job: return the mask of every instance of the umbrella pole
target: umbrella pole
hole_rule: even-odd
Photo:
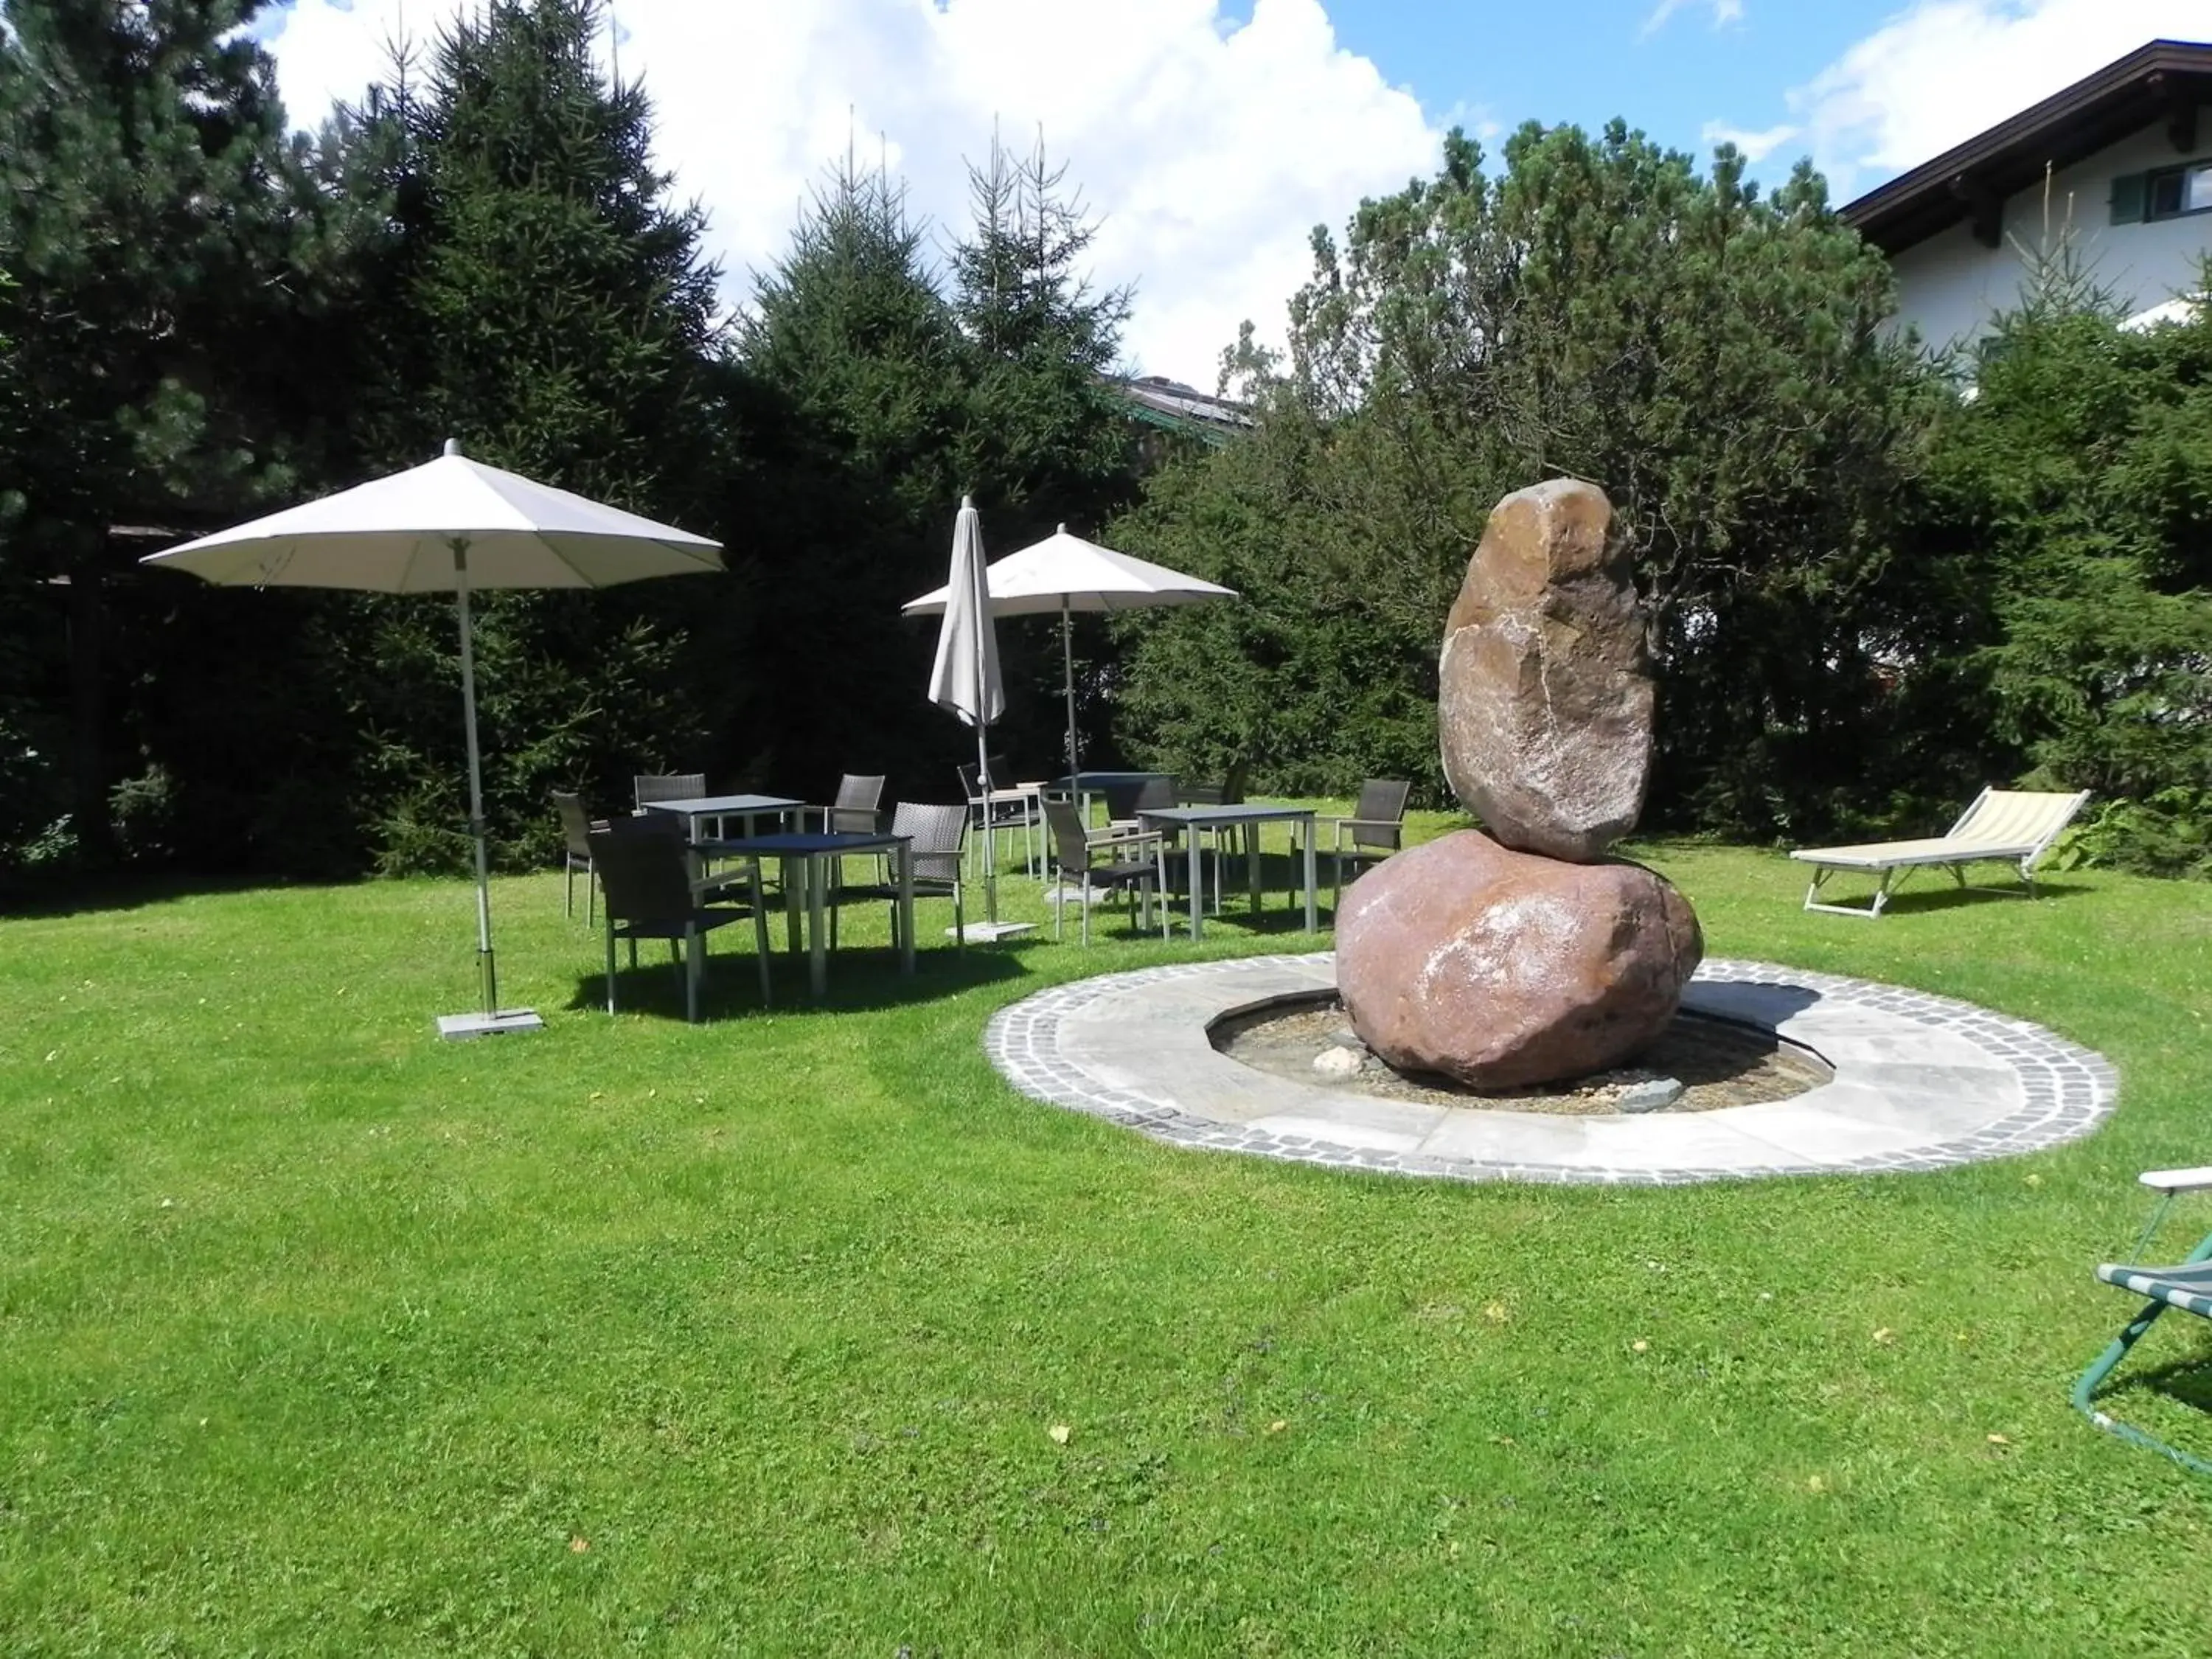
[[[456,538],[452,545],[454,562],[470,800],[470,827],[473,843],[478,939],[477,950],[482,1005],[481,1014],[444,1016],[438,1020],[441,1034],[450,1037],[477,1036],[491,1032],[541,1028],[542,1021],[529,1010],[500,1011],[497,1000],[495,963],[491,938],[487,837],[483,800],[465,540]]]
[[[984,802],[982,810],[985,867],[985,889],[988,923],[996,927],[996,879],[993,805],[990,799],[995,787],[990,773],[988,752],[988,725],[979,721],[976,727],[978,738],[979,771]]]
[[[1061,594],[1064,676],[1064,688],[1067,723],[1066,744],[1071,788],[1074,788],[1079,775],[1072,653],[1072,620],[1067,595]]]

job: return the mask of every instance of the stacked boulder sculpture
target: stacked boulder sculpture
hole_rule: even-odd
[[[1488,832],[1461,831],[1391,857],[1348,890],[1337,923],[1338,988],[1354,1030],[1370,1050],[1397,1068],[1444,1074],[1475,1089],[1509,1089],[1588,1074],[1625,1060],[1665,1030],[1702,955],[1702,934],[1686,900],[1656,872],[1607,855],[1641,811],[1653,753],[1653,690],[1626,550],[1609,542],[1610,504],[1595,486],[1560,478],[1507,495],[1492,513],[1448,620],[1440,665],[1439,728],[1445,775]]]

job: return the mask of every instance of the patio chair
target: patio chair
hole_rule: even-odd
[[[580,866],[587,877],[587,926],[595,923],[597,886],[589,841],[593,822],[581,794],[556,791],[552,797],[562,827],[566,915],[573,919],[574,875]]]
[[[605,974],[608,1012],[616,1012],[616,943],[626,939],[634,969],[639,939],[666,939],[684,980],[687,1021],[696,1023],[708,934],[714,929],[750,917],[753,921],[763,1005],[770,1002],[768,930],[758,864],[750,860],[711,879],[695,883],[690,877],[685,842],[680,834],[611,825],[592,830],[587,845],[604,891],[606,951]],[[739,883],[747,890],[741,903],[710,902]]]
[[[1332,912],[1340,908],[1346,862],[1354,866],[1354,878],[1370,865],[1379,862],[1401,849],[1404,817],[1410,794],[1410,781],[1369,778],[1363,784],[1352,817],[1328,820],[1334,826],[1331,860],[1334,874]],[[1351,845],[1345,844],[1349,831]]]
[[[825,833],[872,833],[879,827],[879,805],[885,777],[842,775],[834,803],[827,806],[811,806],[804,809],[805,813],[820,813]]]
[[[1966,888],[1966,866],[1984,861],[2015,864],[2027,896],[2034,896],[2033,866],[2089,798],[2087,790],[2073,793],[2004,791],[1985,788],[1943,836],[1890,842],[1792,850],[1790,858],[1816,866],[1802,906],[1805,910],[1875,918],[1914,871],[1931,866],[1948,867],[1961,890]],[[1834,874],[1845,870],[1877,873],[1877,888],[1869,906],[1816,902],[1823,884]]]
[[[1191,782],[1180,784],[1177,804],[1195,805],[1241,804],[1244,801],[1249,765],[1247,762],[1240,760],[1231,764],[1219,782]]]
[[[952,903],[957,947],[964,949],[964,890],[963,864],[969,810],[965,804],[935,805],[901,802],[894,807],[890,834],[911,837],[914,897],[949,898]],[[892,945],[900,945],[896,875],[884,880],[849,887],[833,882],[824,899],[830,907],[830,946],[836,948],[837,911],[848,903],[884,902],[892,905]]]
[[[1140,927],[1149,929],[1158,870],[1157,862],[1162,838],[1155,832],[1123,836],[1092,833],[1074,805],[1060,799],[1044,802],[1045,818],[1057,871],[1054,890],[1054,939],[1064,937],[1064,906],[1070,882],[1079,882],[1082,944],[1089,945],[1091,897],[1094,890],[1134,891],[1142,896],[1144,908]],[[1162,937],[1167,937],[1168,908],[1164,899],[1160,906]],[[1096,860],[1102,851],[1109,856],[1103,866]]]
[[[981,768],[972,763],[955,767],[975,831],[980,838],[987,822],[993,830],[1018,827],[1022,830],[1025,872],[1035,873],[1036,851],[1033,836],[1036,825],[1035,793],[1013,788],[1016,781],[1011,764],[1003,756],[993,755],[988,759],[992,791],[988,800],[982,792]]]
[[[818,815],[823,832],[836,834],[873,834],[881,827],[880,800],[885,777],[842,775],[834,802],[827,805],[809,805],[799,810],[802,825],[809,816]],[[882,855],[866,855],[878,872],[877,880],[884,880]],[[842,862],[841,859],[837,879],[832,886],[842,884]]]
[[[1171,775],[1156,775],[1139,779],[1109,782],[1102,790],[1106,805],[1109,831],[1118,837],[1143,832],[1141,812],[1172,807],[1179,803],[1178,781]]]
[[[706,778],[704,773],[673,775],[635,775],[634,779],[635,804],[637,811],[642,812],[650,802],[695,799],[706,795]]]
[[[2130,1442],[2159,1452],[2197,1473],[2212,1474],[2212,1462],[2163,1443],[2141,1429],[2116,1420],[2094,1403],[2095,1392],[2148,1328],[2170,1308],[2212,1321],[2212,1234],[2209,1234],[2179,1266],[2160,1267],[2106,1263],[2096,1267],[2094,1278],[2146,1299],[2132,1321],[2080,1378],[2072,1389],[2071,1401],[2094,1425]],[[2139,1183],[2163,1195],[2130,1255],[2139,1261],[2177,1194],[2212,1188],[2212,1166],[2147,1172],[2138,1176]]]

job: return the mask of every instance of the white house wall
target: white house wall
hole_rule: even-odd
[[[2130,313],[2196,288],[2202,259],[2212,248],[2212,213],[2116,226],[2110,223],[2110,183],[2117,177],[2212,158],[2212,107],[2199,111],[2200,146],[2186,156],[2174,150],[2161,121],[2056,174],[2049,199],[2052,232],[2066,222],[2070,197],[2072,222],[2094,280],[2112,290]],[[1892,257],[1899,289],[1898,326],[1912,324],[1930,347],[1970,340],[1985,331],[1995,312],[2018,305],[2026,266],[2021,250],[2033,251],[2045,244],[2045,191],[2040,182],[2002,204],[2002,239],[1996,250],[1983,246],[1963,222]]]

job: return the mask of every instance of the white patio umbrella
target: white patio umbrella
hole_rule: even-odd
[[[956,520],[947,595],[929,685],[930,700],[976,729],[980,792],[987,802],[983,812],[987,921],[995,928],[995,860],[989,796],[993,789],[988,749],[988,729],[1004,713],[1005,701],[995,645],[995,634],[986,588],[979,514],[969,497],[963,496]]]
[[[477,724],[470,595],[474,588],[596,588],[653,577],[720,569],[720,544],[469,459],[450,439],[439,459],[146,557],[147,564],[186,571],[220,585],[337,588],[392,593],[453,592],[457,602],[477,896],[482,1012],[439,1017],[441,1035],[464,1036],[538,1028],[543,1021],[530,1009],[499,1009],[489,915],[488,861]]]
[[[1236,596],[1235,591],[1102,546],[1068,533],[1064,524],[1052,536],[990,564],[987,572],[990,611],[995,616],[1059,613],[1061,622],[1069,774],[1079,772],[1072,653],[1072,612],[1115,612],[1141,608],[1183,605]],[[902,610],[908,616],[935,615],[945,611],[948,589],[941,588],[908,603]]]

